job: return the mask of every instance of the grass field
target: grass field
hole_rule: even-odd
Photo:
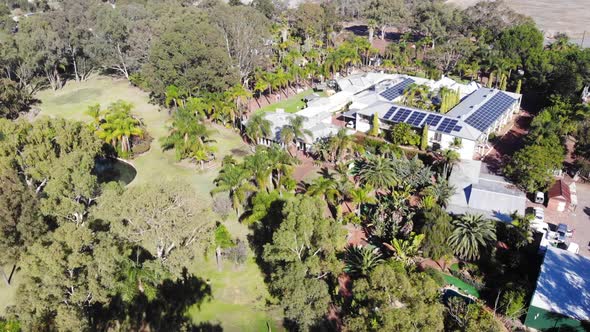
[[[130,186],[157,181],[179,181],[193,187],[200,201],[195,203],[205,207],[210,206],[212,201],[209,192],[214,187],[213,180],[218,175],[219,165],[201,172],[194,164],[176,162],[173,151],[162,152],[158,139],[167,135],[167,128],[170,118],[167,112],[150,103],[147,94],[129,85],[128,81],[102,77],[95,77],[83,83],[70,82],[63,89],[56,91],[45,90],[36,96],[42,102],[38,106],[42,116],[60,117],[88,122],[92,119],[83,113],[89,105],[99,103],[104,107],[120,99],[131,102],[135,106],[132,113],[141,119],[150,135],[154,138],[150,151],[130,161],[137,171],[137,175]],[[197,276],[211,281],[213,300],[200,308],[192,307],[187,314],[196,322],[209,322],[220,325],[226,331],[256,331],[265,330],[268,321],[274,331],[281,330],[280,323],[282,319],[281,312],[275,311],[267,312],[266,303],[269,296],[261,273],[254,261],[250,260],[238,270],[228,265],[222,272],[218,272],[213,257],[210,261],[201,261],[192,263],[191,271]],[[215,132],[213,136],[218,164],[225,155],[231,154],[239,159],[250,152],[249,148],[235,131],[215,125],[210,126]],[[249,230],[232,215],[224,222],[234,237],[245,240]],[[0,303],[11,302],[11,294],[0,287]]]
[[[314,89],[309,89],[287,99],[277,102],[267,106],[261,108],[256,112],[274,112],[278,109],[284,109],[284,112],[289,113],[294,113],[299,111],[305,107],[305,103],[303,100],[303,98],[314,93]],[[318,96],[322,97],[326,96],[324,92],[318,92]],[[282,93],[280,97],[285,97]]]

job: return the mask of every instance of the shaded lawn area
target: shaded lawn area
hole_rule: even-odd
[[[274,112],[278,109],[284,109],[284,113],[294,113],[299,111],[305,107],[305,103],[303,100],[303,98],[314,93],[314,89],[308,89],[287,99],[285,99],[267,106],[263,107],[255,112]],[[327,95],[323,92],[316,92],[320,97],[324,97]],[[282,93],[281,95],[283,98],[284,96]]]
[[[103,77],[94,77],[85,82],[70,82],[62,89],[57,91],[45,90],[35,96],[43,102],[36,106],[41,110],[40,116],[44,115],[88,122],[92,119],[84,113],[88,106],[99,103],[104,109],[111,103],[120,99],[128,101],[134,104],[133,114],[142,120],[149,134],[154,138],[149,151],[129,161],[137,169],[137,176],[129,186],[152,182],[174,180],[190,186],[197,192],[200,201],[194,203],[203,208],[211,208],[212,199],[209,193],[214,187],[213,180],[217,176],[223,156],[231,154],[239,160],[250,153],[250,149],[235,130],[226,128],[213,124],[209,124],[210,129],[214,131],[213,137],[216,157],[215,166],[202,172],[197,165],[186,162],[179,163],[175,160],[174,151],[162,151],[159,140],[167,135],[170,118],[168,112],[150,103],[147,94],[132,86],[127,81]],[[213,300],[200,308],[192,307],[187,314],[196,322],[205,322],[218,323],[227,331],[265,331],[267,320],[275,332],[281,330],[282,314],[280,310],[269,312],[265,302],[269,296],[261,273],[255,262],[251,259],[240,269],[236,271],[228,262],[222,272],[217,271],[215,259],[212,255],[210,259],[190,263],[191,271],[198,277],[210,280],[213,294]],[[249,231],[248,227],[238,222],[235,214],[231,214],[224,222],[234,238],[240,238],[245,241]],[[0,314],[6,305],[14,303],[14,289],[7,290],[0,285]],[[13,280],[18,281],[18,274]]]
[[[213,297],[212,301],[203,303],[200,308],[194,306],[189,309],[188,314],[195,323],[209,322],[213,324],[219,323],[224,331],[267,331],[267,322],[273,331],[282,331],[282,313],[279,307],[270,311],[265,304],[270,297],[264,285],[263,278],[256,263],[252,257],[242,266],[236,266],[226,259],[223,263],[223,271],[218,271],[214,255],[210,254],[207,259],[195,263],[192,271],[200,277],[210,281]]]
[[[442,273],[443,274],[441,274],[446,283],[456,286],[456,287],[470,295],[474,296],[478,298],[480,297],[478,290],[474,287],[466,283],[460,279],[450,275]]]

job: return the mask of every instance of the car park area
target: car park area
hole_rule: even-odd
[[[529,208],[527,212],[535,214],[535,219],[530,223],[533,229],[543,229],[543,223],[548,223],[550,236],[557,237],[558,243],[560,237],[565,242],[559,246],[565,249],[570,247],[573,252],[576,246],[569,244],[573,243],[578,245],[579,254],[590,257],[590,183],[579,182],[576,184],[577,190],[577,206],[572,210],[567,209],[563,212],[559,212],[553,209],[549,209],[545,206],[541,204],[537,204],[531,201],[526,202]],[[559,235],[559,231],[565,231],[565,226],[569,234],[565,234],[565,237]],[[541,213],[539,208],[543,208]],[[561,230],[557,229],[561,226]]]

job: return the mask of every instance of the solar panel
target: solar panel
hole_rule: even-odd
[[[403,109],[399,109],[397,113],[395,114],[391,120],[391,121],[399,123],[400,122],[404,122],[412,112],[411,110],[401,108]]]
[[[455,127],[459,120],[445,119],[441,123],[436,130],[440,132],[447,133],[451,133],[451,132]]]
[[[453,131],[459,131],[463,128],[460,126],[455,126],[453,129]]]
[[[443,116],[431,114],[429,115],[428,115],[425,121],[425,124],[429,124],[428,125],[433,127],[439,124],[439,123]]]
[[[465,122],[480,131],[483,132],[489,128],[501,115],[505,113],[508,109],[516,100],[503,92],[498,92],[489,100],[466,119]]]
[[[392,117],[394,113],[397,109],[397,107],[391,107],[388,111],[382,118],[383,119],[387,119],[387,120],[391,117]]]
[[[410,116],[407,121],[404,121],[407,123],[415,127],[419,127],[422,121],[426,116],[426,114],[421,112],[415,111],[410,115]]]
[[[405,89],[413,83],[414,83],[414,80],[410,79],[404,79],[403,81],[387,89],[380,94],[381,96],[390,101],[391,101],[397,98],[402,95]]]

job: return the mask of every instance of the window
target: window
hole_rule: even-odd
[[[433,141],[440,142],[442,138],[442,134],[438,132],[435,132],[434,135]]]

